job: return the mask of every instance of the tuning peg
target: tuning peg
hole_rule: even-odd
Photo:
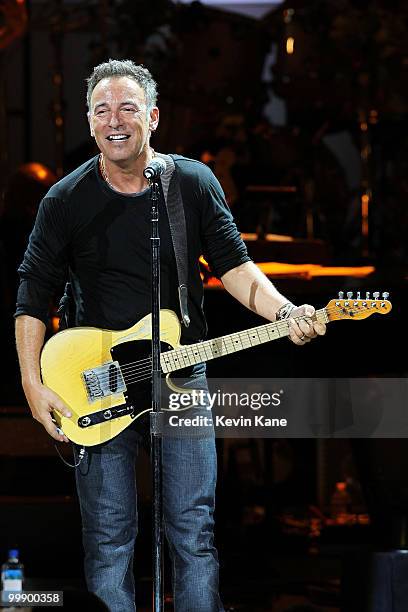
[[[380,292],[376,291],[377,292],[373,292],[373,298],[377,300],[378,298],[379,300]]]
[[[339,299],[343,299],[344,295],[344,292],[343,291],[339,291],[338,295],[339,297]]]
[[[360,300],[361,293],[359,290],[357,293],[357,298],[355,299]]]
[[[353,294],[353,292],[347,292],[347,298],[350,299],[352,298]]]
[[[386,300],[386,298],[387,300],[389,296],[389,292],[383,292],[382,294],[382,298]]]
[[[366,293],[366,300],[369,300],[370,298],[370,293],[368,290]]]

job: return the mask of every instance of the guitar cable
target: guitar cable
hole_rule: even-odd
[[[59,456],[63,463],[69,467],[73,468],[77,468],[81,463],[85,456],[86,450],[84,446],[81,447],[78,453],[78,460],[75,459],[75,447],[73,443],[72,448],[73,454],[75,462],[76,463],[71,463],[67,462],[60,452],[56,444],[54,444],[54,446]]]

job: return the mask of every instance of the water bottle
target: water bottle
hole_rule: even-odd
[[[2,601],[3,605],[9,602],[7,593],[12,592],[22,592],[23,588],[24,572],[24,565],[19,562],[19,549],[11,549],[8,553],[8,561],[1,566],[2,597]]]

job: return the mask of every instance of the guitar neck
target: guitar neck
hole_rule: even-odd
[[[161,365],[163,373],[168,373],[203,362],[220,357],[281,338],[289,336],[289,325],[287,320],[283,320],[266,324],[217,338],[189,345],[180,346],[179,348],[161,354]],[[317,321],[325,323],[330,322],[325,308],[316,311],[315,317]]]

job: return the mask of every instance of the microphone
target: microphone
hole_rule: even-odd
[[[159,177],[166,169],[166,163],[163,159],[158,157],[154,157],[150,162],[146,168],[144,169],[143,174],[146,179],[150,181]]]

